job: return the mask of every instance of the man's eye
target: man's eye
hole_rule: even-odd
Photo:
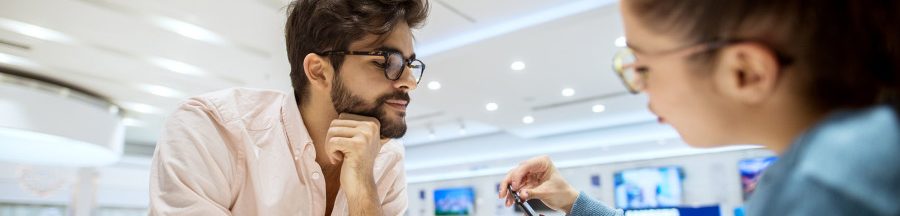
[[[383,63],[378,61],[372,61],[372,65],[373,64],[378,67],[380,68],[384,68],[387,66]]]

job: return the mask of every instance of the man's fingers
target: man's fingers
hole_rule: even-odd
[[[354,138],[340,137],[330,137],[328,141],[329,145],[328,145],[330,161],[335,164],[343,160],[345,151],[347,151],[349,146],[354,142]]]
[[[519,196],[524,200],[536,199],[540,199],[544,197],[545,194],[546,196],[546,192],[540,185],[538,186],[533,188],[523,189],[520,191]]]
[[[360,126],[361,126],[361,121],[349,120],[335,119],[334,121],[333,119],[330,126],[333,127],[343,127],[356,128]]]
[[[353,128],[365,132],[362,134],[367,136],[365,137],[370,137],[374,139],[379,139],[382,137],[373,137],[377,133],[381,131],[377,123],[368,121],[344,120],[337,119],[333,120],[330,126],[332,128],[338,127]]]
[[[519,167],[518,167],[509,173],[509,177],[512,187],[513,190],[517,191],[521,189],[526,176],[529,174],[530,170],[528,167],[523,167],[528,165],[524,165]]]
[[[346,127],[332,127],[328,129],[326,136],[328,138],[336,137],[349,138],[356,136],[361,132],[358,129]],[[326,140],[330,142],[332,140]]]
[[[338,120],[347,120],[363,122],[370,122],[375,124],[375,126],[380,127],[380,121],[377,119],[372,117],[353,114],[347,113],[343,113],[339,114]]]
[[[510,173],[507,173],[506,177],[501,181],[498,189],[499,191],[499,198],[504,198],[508,196],[508,191],[507,187],[510,183],[511,179],[510,177]]]

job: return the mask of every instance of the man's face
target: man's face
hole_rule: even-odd
[[[384,69],[380,66],[385,63],[383,57],[371,56],[347,55],[332,85],[331,94],[334,107],[337,113],[348,113],[373,117],[379,120],[381,125],[381,136],[388,138],[401,138],[406,132],[407,128],[405,120],[406,108],[410,100],[408,93],[416,88],[416,79],[410,74],[410,70],[404,67],[404,72],[398,80],[390,80],[385,77]],[[376,43],[376,37],[371,35],[351,44],[348,50],[357,51],[390,50],[398,51],[407,59],[413,56],[413,48],[411,30],[405,22],[397,25],[382,43]]]

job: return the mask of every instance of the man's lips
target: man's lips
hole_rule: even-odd
[[[387,100],[384,102],[392,107],[402,110],[405,110],[408,105],[409,101],[403,100]]]
[[[404,106],[404,107],[408,105],[409,101],[403,100],[386,100],[385,102],[389,104],[395,105]]]

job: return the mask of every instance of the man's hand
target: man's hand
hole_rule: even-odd
[[[341,187],[347,196],[349,203],[352,203],[350,210],[350,215],[381,215],[381,203],[378,197],[374,177],[374,161],[380,151],[382,144],[380,133],[380,123],[376,118],[343,113],[337,119],[333,120],[326,136],[329,159],[332,164],[342,163],[340,177]]]
[[[342,168],[364,168],[368,167],[370,171],[375,159],[381,148],[380,123],[377,119],[371,117],[342,113],[337,119],[333,120],[327,133],[326,138],[328,143],[329,161],[333,164],[339,164],[343,162]],[[349,163],[352,167],[347,167]]]

